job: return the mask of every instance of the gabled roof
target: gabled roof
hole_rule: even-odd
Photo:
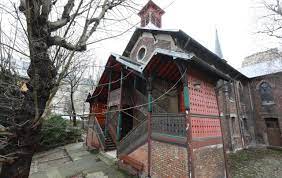
[[[140,27],[135,29],[135,31],[132,36],[123,53],[123,56],[129,57],[129,55],[135,44],[141,35],[145,32],[151,33],[154,35],[161,34],[165,34],[169,35],[173,38],[176,45],[185,51],[185,53],[192,53],[196,56],[214,67],[219,70],[228,75],[232,78],[246,78],[244,79],[248,78],[231,66],[225,61],[227,60],[222,59],[214,53],[202,45],[194,39],[181,30],[177,29],[171,29],[167,30],[161,29],[153,29],[144,27]]]
[[[126,57],[118,55],[119,54],[112,54],[112,56],[114,56],[116,60],[127,67],[128,67],[140,73],[143,73],[146,68],[151,61],[152,57],[158,54],[166,55],[167,56],[172,57],[172,59],[177,59],[188,60],[193,59],[191,58],[195,56],[191,53],[176,52],[176,51],[169,50],[158,48],[156,48],[152,54],[147,62],[143,64],[141,63],[136,62]]]

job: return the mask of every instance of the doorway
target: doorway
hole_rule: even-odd
[[[269,145],[276,146],[280,146],[282,145],[281,142],[281,134],[279,126],[278,118],[265,118],[266,127],[267,129],[267,133]]]
[[[127,133],[131,131],[133,127],[133,120],[132,115],[133,117],[133,109],[129,109],[131,110],[125,110],[123,114],[122,112],[122,124],[121,135],[121,139],[127,135]]]

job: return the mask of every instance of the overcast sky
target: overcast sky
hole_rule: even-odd
[[[153,1],[166,11],[163,17],[163,29],[180,29],[182,30],[212,51],[214,51],[215,35],[215,28],[218,29],[220,43],[224,57],[228,62],[230,64],[236,68],[240,68],[243,58],[254,53],[274,47],[279,47],[277,40],[257,34],[258,28],[257,20],[264,12],[260,11],[258,0],[211,0],[155,0]],[[121,54],[129,40],[133,32],[132,30],[121,37],[105,41],[95,46],[97,60],[99,60],[101,65],[105,63],[110,53],[113,52]],[[141,21],[137,15],[133,17],[133,21]],[[147,0],[139,0],[140,4],[146,5]]]

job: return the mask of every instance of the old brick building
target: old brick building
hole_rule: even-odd
[[[215,178],[229,176],[226,167],[226,153],[260,144],[281,145],[281,86],[281,75],[272,73],[248,74],[250,70],[245,68],[251,67],[253,72],[260,65],[260,61],[269,62],[274,60],[260,60],[260,54],[246,58],[241,73],[229,65],[222,57],[218,40],[216,42],[217,54],[210,51],[181,30],[167,30],[161,29],[164,11],[150,0],[139,14],[141,18],[141,27],[136,29],[122,55],[112,54],[107,61],[106,67],[95,90],[87,99],[90,104],[90,112],[89,127],[87,137],[87,145],[107,151],[116,149],[120,167],[125,169],[134,174],[163,178],[168,177],[191,177],[204,178],[208,177]]]
[[[243,62],[242,67],[240,71],[249,77],[248,85],[250,92],[249,96],[249,101],[251,101],[251,105],[250,110],[252,114],[249,116],[253,118],[253,122],[248,124],[247,122],[245,125],[248,130],[250,126],[254,127],[254,139],[257,144],[263,144],[277,146],[281,146],[282,144],[281,132],[282,124],[282,89],[282,53],[281,53],[277,48],[258,53],[257,53],[246,58]],[[246,95],[242,97],[247,97]]]

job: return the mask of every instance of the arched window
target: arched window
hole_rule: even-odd
[[[270,84],[266,82],[262,82],[259,87],[260,96],[261,96],[262,105],[267,105],[274,104],[274,100],[272,92],[272,88]]]

